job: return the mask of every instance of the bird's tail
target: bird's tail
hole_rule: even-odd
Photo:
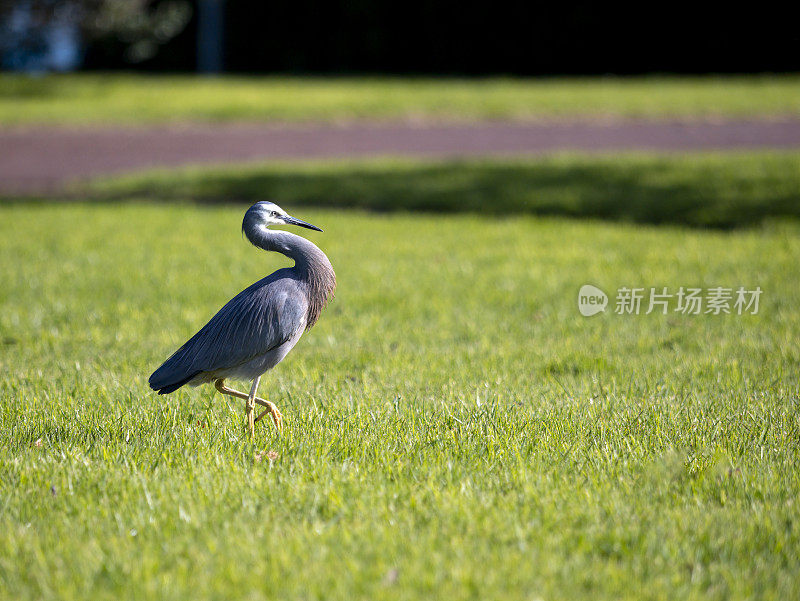
[[[172,393],[189,382],[202,372],[188,370],[180,366],[178,361],[174,361],[174,356],[163,363],[158,369],[153,372],[148,380],[150,387],[161,395]]]

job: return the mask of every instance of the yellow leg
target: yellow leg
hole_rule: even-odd
[[[254,379],[251,388],[250,393],[246,402],[246,415],[248,426],[249,435],[251,439],[254,437],[254,419],[255,399],[257,390],[260,380],[260,376]]]
[[[216,388],[220,393],[242,399],[248,402],[252,407],[256,404],[266,407],[266,410],[253,420],[253,425],[268,413],[270,414],[277,429],[282,432],[282,415],[274,404],[259,397],[255,396],[255,389],[257,386],[258,379],[254,381],[254,386],[251,392],[252,396],[242,392],[237,391],[224,385],[224,379],[217,379],[214,383]],[[248,415],[248,428],[251,428],[250,419],[252,415],[252,410]]]

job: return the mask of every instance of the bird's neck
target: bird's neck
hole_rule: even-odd
[[[324,253],[315,245],[303,237],[281,230],[272,230],[260,224],[250,228],[245,228],[244,233],[252,244],[264,250],[280,253],[295,261],[298,271],[305,273],[316,268],[330,268],[330,263]]]
[[[300,278],[308,284],[310,294],[309,311],[306,328],[311,327],[318,318],[321,311],[334,291],[336,284],[335,274],[331,264],[324,252],[307,239],[289,232],[278,230],[272,230],[261,225],[256,225],[252,227],[244,227],[244,233],[252,244],[267,251],[278,252],[295,261],[295,270]]]

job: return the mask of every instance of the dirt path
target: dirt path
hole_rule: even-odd
[[[52,191],[70,180],[155,167],[171,167],[188,164],[216,164],[275,159],[298,159],[376,156],[380,155],[457,157],[486,155],[539,154],[561,151],[599,152],[637,150],[676,152],[694,150],[768,148],[800,148],[800,120],[779,121],[738,121],[689,123],[638,121],[608,122],[518,123],[496,122],[462,125],[413,126],[404,124],[294,125],[239,124],[233,125],[197,125],[138,128],[71,129],[35,128],[0,130],[0,193],[28,193]]]

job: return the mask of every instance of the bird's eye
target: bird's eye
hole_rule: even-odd
[[[279,216],[277,215],[279,214],[275,211],[270,211],[270,216],[275,217]]]

